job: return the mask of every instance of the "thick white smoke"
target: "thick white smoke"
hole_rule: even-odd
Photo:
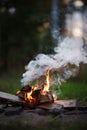
[[[66,38],[62,41],[60,42],[56,48],[54,48],[55,54],[51,55],[40,54],[36,56],[34,60],[30,61],[28,65],[25,67],[26,71],[23,75],[23,77],[21,81],[23,85],[29,84],[32,81],[39,78],[41,76],[45,74],[48,69],[53,70],[60,70],[60,68],[63,68],[69,64],[74,65],[78,67],[79,67],[80,63],[85,63],[83,64],[87,63],[87,52],[84,48],[84,43],[82,39],[78,37],[74,37],[70,38]],[[69,69],[68,67],[68,70],[64,71],[66,70],[62,71],[62,72],[66,78],[67,79],[74,74],[75,74],[76,71],[74,67],[74,69]]]

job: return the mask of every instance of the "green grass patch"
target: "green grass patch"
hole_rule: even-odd
[[[54,86],[53,89],[53,90],[57,95],[58,99],[77,99],[79,105],[87,105],[87,82],[85,81],[77,81],[79,80],[75,81],[71,80],[72,81],[69,81],[65,83],[63,83],[60,87],[60,89],[58,86]]]
[[[21,80],[20,76],[16,75],[15,76],[13,75],[5,75],[1,77],[0,80],[0,91],[6,92],[14,94],[16,94],[17,90],[19,90],[21,87],[20,78]]]

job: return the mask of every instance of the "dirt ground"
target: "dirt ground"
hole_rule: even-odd
[[[63,113],[56,115],[56,114],[54,115],[50,114],[46,114],[42,112],[40,112],[40,110],[37,110],[37,112],[30,112],[29,110],[25,110],[21,111],[21,112],[14,115],[4,114],[6,113],[0,113],[0,130],[5,130],[3,129],[8,130],[6,129],[16,130],[20,128],[22,130],[22,129],[29,130],[35,130],[33,129],[38,130],[39,129],[45,130],[43,129],[48,130],[59,130],[57,129],[64,130],[87,130],[87,113],[79,113],[74,111],[74,113],[69,113],[65,114]],[[38,112],[39,111],[39,114]]]

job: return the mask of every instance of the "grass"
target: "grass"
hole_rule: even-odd
[[[0,91],[6,92],[10,93],[15,94],[17,90],[19,90],[21,87],[20,79],[21,79],[20,75],[17,75],[13,76],[15,75],[11,75],[7,74],[9,75],[5,75],[1,77],[0,78]]]
[[[70,99],[76,99],[78,101],[78,105],[86,105],[87,107],[87,81],[85,80],[86,81],[82,80],[69,80],[69,81],[65,83],[62,83],[61,87],[60,85],[60,89],[58,86],[54,86],[53,89],[54,93],[58,94],[57,95],[57,98],[60,99],[67,99],[65,100]]]
[[[74,80],[76,79],[68,80],[68,81],[64,83],[63,82],[61,86],[57,86],[57,85],[52,88],[53,92],[56,93],[58,99],[67,99],[65,100],[70,99],[76,99],[78,101],[78,105],[86,105],[87,107],[87,82],[86,77],[84,81],[84,79]]]

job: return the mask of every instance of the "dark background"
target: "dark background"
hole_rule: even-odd
[[[51,35],[51,30],[50,32],[51,26],[51,7],[52,1],[50,0],[0,0],[0,74],[2,74],[10,72],[19,71],[23,72],[24,66],[39,53],[44,53],[46,54],[53,53],[53,48],[55,45]],[[68,4],[68,0],[59,0],[59,10],[60,8],[59,15],[59,23],[58,23],[60,28],[59,29],[61,35],[65,34],[64,33],[64,25],[65,15],[66,15],[70,2],[72,5],[73,0],[69,0],[69,2]],[[83,0],[85,8],[87,5],[87,1],[85,0]]]

